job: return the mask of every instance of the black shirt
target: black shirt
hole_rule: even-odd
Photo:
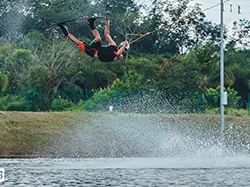
[[[117,50],[118,52],[117,46],[114,46],[110,45],[108,46],[102,46],[102,47],[97,49],[98,51],[98,57],[100,61],[105,62],[109,62],[113,61],[116,56]]]

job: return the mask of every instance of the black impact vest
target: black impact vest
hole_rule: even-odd
[[[98,51],[98,57],[100,61],[105,62],[109,62],[113,61],[116,56],[117,51],[118,51],[116,46],[102,46],[102,47],[97,49]]]

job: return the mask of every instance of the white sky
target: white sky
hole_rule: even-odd
[[[250,20],[250,0],[230,0],[230,1],[225,3],[224,7],[224,11],[223,15],[224,19],[224,23],[226,26],[231,23],[238,20],[243,19]],[[210,20],[215,23],[220,23],[220,6],[219,6],[205,12],[205,14],[208,20]],[[202,4],[202,9],[205,9],[221,2],[221,0],[194,0],[194,2],[197,2]],[[238,5],[240,6],[241,10],[241,14],[238,14]],[[232,12],[230,12],[231,10],[231,6],[232,8]]]
[[[224,16],[224,24],[227,26],[231,23],[238,20],[243,19],[250,20],[250,0],[230,0],[229,2],[225,3],[223,18]],[[208,20],[218,24],[219,22],[220,24],[220,6],[218,6],[214,8],[206,11],[205,13],[206,17]],[[194,1],[190,4],[199,3],[203,4],[202,5],[202,10],[203,10],[217,4],[221,3],[221,0],[192,0]],[[149,7],[153,0],[138,0],[140,4],[144,4],[145,2]],[[238,5],[240,5],[241,9],[241,14],[238,14]],[[232,12],[230,12],[230,4],[232,7]]]

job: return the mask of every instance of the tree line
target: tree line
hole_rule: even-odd
[[[55,29],[48,32],[47,28],[52,24],[67,20],[89,16],[104,16],[111,20],[110,32],[115,41],[119,43],[124,40],[126,34],[143,34],[200,11],[202,5],[189,6],[190,0],[179,0],[174,3],[169,0],[154,0],[151,6],[139,4],[132,0],[122,1],[118,0],[99,0],[94,2],[89,0],[29,0],[25,1],[3,0],[0,4],[0,71],[1,99],[2,109],[6,109],[12,102],[16,105],[24,105],[23,90],[28,89],[29,98],[32,98],[34,110],[49,111],[56,98],[56,91],[59,90],[61,99],[76,105],[80,100],[86,99],[85,89],[92,90],[90,97],[95,93],[106,88],[118,90],[154,90],[165,91],[200,92],[207,93],[210,88],[216,89],[219,85],[220,61],[219,45],[220,41],[220,25],[207,21],[204,12],[153,33],[132,44],[129,52],[125,53],[125,58],[120,61],[105,63],[92,59],[83,53],[63,35],[60,29]],[[224,38],[227,42],[225,48],[225,87],[233,89],[241,96],[238,107],[246,107],[247,95],[250,91],[250,66],[249,35],[250,23],[247,19],[234,23],[232,32],[228,32],[225,28]],[[80,40],[90,42],[94,39],[88,24],[77,24],[69,27],[70,33]],[[105,23],[96,23],[96,27],[103,37]],[[136,35],[128,36],[129,41],[135,40]]]

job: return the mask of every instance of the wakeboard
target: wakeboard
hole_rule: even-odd
[[[57,27],[59,24],[68,25],[70,25],[75,24],[88,22],[88,20],[89,18],[93,18],[97,19],[94,21],[105,21],[108,19],[104,17],[84,17],[85,18],[74,19],[66,21],[65,21],[51,25],[48,29],[45,30],[50,30]]]

